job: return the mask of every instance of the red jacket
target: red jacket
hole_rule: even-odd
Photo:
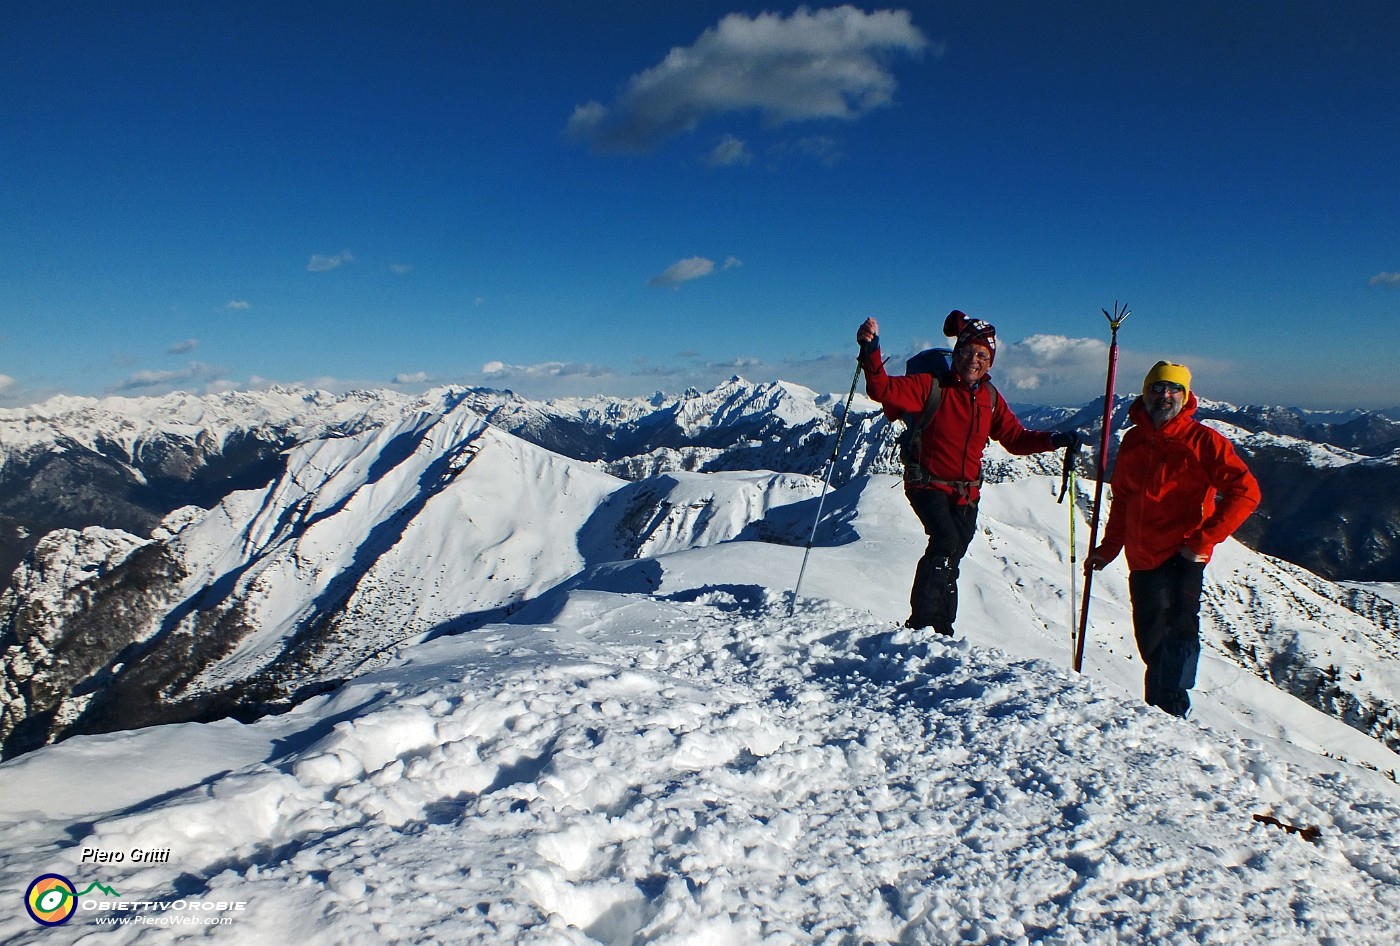
[[[1129,408],[1133,425],[1123,437],[1112,476],[1112,503],[1103,541],[1096,553],[1110,561],[1125,547],[1130,570],[1155,569],[1184,547],[1208,559],[1214,547],[1237,530],[1262,499],[1258,483],[1225,437],[1194,419],[1198,399],[1191,393],[1179,415],[1159,429],[1155,428],[1141,397]]]
[[[1025,429],[1001,396],[993,397],[988,377],[974,387],[954,377],[945,383],[940,404],[922,437],[921,463],[935,479],[972,484],[963,499],[964,504],[978,500],[983,453],[989,438],[995,439],[1014,455],[1026,455],[1053,450],[1052,433]],[[879,349],[863,358],[868,395],[882,405],[885,415],[892,420],[911,414],[916,416],[922,412],[933,384],[929,374],[891,376],[885,373]],[[930,487],[952,493],[960,492],[952,486],[932,483]]]

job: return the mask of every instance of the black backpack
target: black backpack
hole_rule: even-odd
[[[947,348],[932,348],[919,353],[907,359],[905,374],[930,374],[933,382],[922,411],[917,415],[910,413],[903,415],[905,429],[897,438],[901,460],[904,468],[904,482],[912,486],[926,486],[936,481],[920,462],[923,433],[931,422],[941,403],[943,386],[952,376],[952,350]],[[989,382],[985,382],[991,393],[992,413],[997,409],[999,395],[997,389]]]

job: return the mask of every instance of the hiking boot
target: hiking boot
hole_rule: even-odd
[[[920,621],[910,616],[903,624],[904,628],[919,629],[928,628],[943,636],[949,637],[953,637],[955,632],[951,626],[943,625],[928,621]]]

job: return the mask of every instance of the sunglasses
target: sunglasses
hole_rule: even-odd
[[[1160,381],[1152,384],[1149,388],[1149,392],[1153,394],[1165,394],[1167,393],[1180,394],[1184,393],[1185,389],[1182,385],[1172,382]]]

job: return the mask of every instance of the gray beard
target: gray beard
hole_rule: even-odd
[[[1183,405],[1172,405],[1164,408],[1148,407],[1148,413],[1155,427],[1160,428],[1172,420],[1181,412]]]

